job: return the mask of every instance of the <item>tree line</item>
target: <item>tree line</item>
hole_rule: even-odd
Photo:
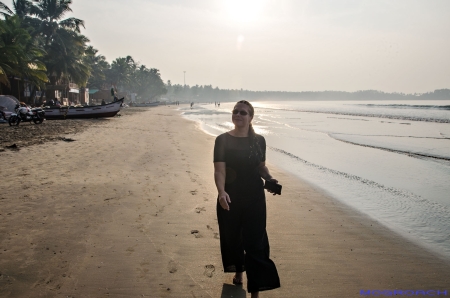
[[[222,89],[208,85],[201,86],[197,85],[193,86],[186,85],[172,84],[169,80],[166,84],[167,92],[167,97],[173,100],[185,100],[199,102],[220,102],[244,100],[254,101],[275,100],[368,100],[424,100],[433,100],[450,99],[450,89],[439,89],[432,92],[408,94],[404,93],[388,93],[376,90],[363,90],[354,92],[336,91],[306,91],[298,92],[276,91],[255,91],[239,89]]]
[[[3,90],[10,90],[13,79],[23,83],[18,87],[24,88],[24,84],[31,86],[31,98],[39,90],[45,90],[48,85],[66,85],[73,82],[80,87],[87,87],[93,89],[109,89],[113,84],[121,91],[126,91],[136,93],[143,98],[154,98],[167,92],[158,69],[147,67],[136,62],[131,56],[119,57],[109,64],[104,56],[99,53],[93,46],[89,45],[89,39],[81,33],[81,28],[85,28],[83,20],[73,17],[65,18],[66,14],[72,11],[70,7],[72,0],[14,0],[12,9],[0,2],[0,56],[0,94]]]

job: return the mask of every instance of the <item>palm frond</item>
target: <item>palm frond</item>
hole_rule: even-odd
[[[0,12],[3,16],[7,17],[5,16],[10,16],[14,14],[9,7],[2,2],[0,2]]]
[[[59,25],[64,28],[68,29],[73,30],[78,33],[80,33],[81,32],[80,27],[81,27],[85,28],[84,23],[84,21],[76,18],[69,18],[59,22]]]
[[[0,83],[1,83],[7,86],[8,87],[10,87],[10,83],[5,71],[3,70],[1,66],[0,67]]]

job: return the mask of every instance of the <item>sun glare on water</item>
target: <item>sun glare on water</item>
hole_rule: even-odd
[[[261,0],[224,0],[223,3],[224,9],[228,15],[233,21],[247,23],[256,21],[260,17],[265,1]]]

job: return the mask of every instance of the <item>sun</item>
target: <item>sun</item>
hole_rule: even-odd
[[[224,10],[233,21],[246,23],[256,21],[260,17],[265,1],[261,0],[224,0],[223,3]]]

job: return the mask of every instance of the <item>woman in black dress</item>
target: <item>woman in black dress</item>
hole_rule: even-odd
[[[269,257],[270,249],[266,229],[266,204],[262,178],[277,182],[270,174],[265,164],[266,143],[264,137],[255,134],[251,122],[254,115],[254,108],[248,101],[239,101],[233,109],[232,120],[235,126],[233,130],[220,135],[216,138],[214,150],[214,176],[218,194],[217,213],[219,226],[222,260],[225,272],[235,272],[233,284],[242,284],[242,272],[247,271],[247,289],[252,298],[258,297],[260,291],[268,290],[280,287],[279,277],[274,263]]]

